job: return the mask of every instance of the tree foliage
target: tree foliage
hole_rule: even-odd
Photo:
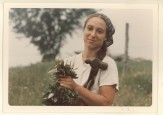
[[[32,43],[37,46],[42,56],[42,61],[48,60],[55,59],[66,38],[66,35],[71,35],[72,37],[72,33],[76,28],[81,27],[80,20],[81,22],[82,17],[86,16],[91,13],[93,13],[96,11],[93,9],[62,9],[56,8],[58,9],[44,8],[14,8],[10,10],[10,19],[15,32],[18,33],[23,33],[27,38],[31,38],[31,43]]]

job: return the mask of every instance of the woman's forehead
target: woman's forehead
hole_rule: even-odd
[[[86,25],[91,25],[99,27],[106,29],[106,24],[104,20],[102,18],[98,17],[92,17],[89,19],[88,20]]]

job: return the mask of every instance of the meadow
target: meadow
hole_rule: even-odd
[[[39,106],[43,105],[42,102],[42,97],[43,93],[51,81],[50,78],[50,74],[48,74],[48,71],[55,67],[54,62],[41,62],[36,64],[32,64],[28,66],[9,68],[9,79],[8,83],[9,87],[9,93],[8,91],[9,97],[9,104],[11,105],[36,106],[40,105]],[[124,75],[123,72],[123,62],[119,61],[117,63],[119,75],[119,84],[120,82],[119,90],[116,94],[113,106],[151,106],[152,104],[152,61],[148,60],[140,59],[133,59],[128,61],[128,67]]]

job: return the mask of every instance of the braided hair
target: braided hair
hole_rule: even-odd
[[[115,32],[115,29],[110,19],[105,15],[101,13],[93,13],[95,14],[91,14],[87,19],[85,22],[84,27],[85,28],[88,21],[90,19],[94,17],[99,17],[104,20],[104,21],[106,24],[106,39],[103,43],[101,48],[97,53],[97,57],[95,57],[102,61],[105,56],[106,56],[107,48],[108,47],[113,44],[113,37],[112,37]],[[91,68],[91,70],[88,80],[84,85],[84,87],[87,87],[85,88],[91,89],[92,85],[93,86],[95,78],[98,72],[98,70],[94,68]]]

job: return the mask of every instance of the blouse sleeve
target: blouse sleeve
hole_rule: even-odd
[[[109,60],[104,60],[107,61],[108,65],[108,66],[107,70],[103,71],[102,69],[101,72],[99,83],[99,87],[105,85],[116,85],[116,89],[118,92],[119,88],[119,84],[118,73],[117,66],[114,60],[110,58]]]

